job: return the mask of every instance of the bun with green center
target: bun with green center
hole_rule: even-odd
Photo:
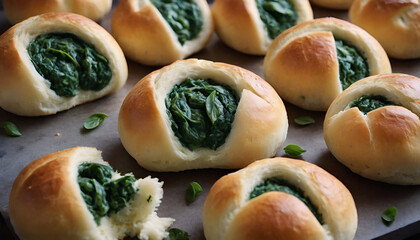
[[[124,85],[127,79],[127,64],[121,48],[108,32],[95,22],[83,16],[71,13],[47,13],[26,20],[14,26],[0,36],[0,103],[0,107],[7,111],[24,116],[35,116],[55,114],[57,112],[69,109],[77,105],[100,98],[118,90]]]
[[[378,42],[364,30],[346,21],[333,18],[320,18],[297,25],[287,30],[276,38],[268,51],[263,64],[263,70],[266,81],[272,85],[283,99],[303,109],[319,111],[326,111],[335,97],[354,82],[368,76],[391,72],[391,66],[388,58],[384,50]]]
[[[349,9],[353,2],[353,0],[310,0],[310,2],[316,5],[327,8],[331,9],[344,10]]]
[[[285,30],[297,24],[314,19],[312,9],[308,0],[273,0],[269,1],[263,0],[215,0],[212,6],[212,14],[214,18],[217,34],[223,42],[232,48],[242,53],[258,55],[265,55],[270,45],[275,37]]]
[[[361,176],[374,180],[393,184],[410,185],[420,185],[420,78],[404,74],[383,74],[369,77],[354,84],[336,98],[328,110],[324,122],[324,139],[329,149],[336,159]]]
[[[155,178],[148,177],[136,180],[132,174],[122,175],[112,169],[101,157],[101,152],[94,148],[88,147],[75,147],[46,155],[34,161],[22,170],[14,182],[10,196],[9,203],[10,219],[15,231],[21,240],[41,239],[46,240],[61,239],[65,240],[98,239],[111,240],[122,239],[126,236],[136,236],[140,239],[151,239],[160,240],[169,236],[166,230],[174,220],[170,218],[161,218],[157,216],[156,211],[163,195],[162,183]]]
[[[205,0],[121,0],[116,7],[113,13],[111,24],[111,32],[121,46],[126,56],[132,60],[147,65],[164,65],[169,64],[177,60],[183,59],[203,49],[211,38],[213,31],[213,22],[208,4]]]
[[[420,58],[420,2],[416,0],[355,0],[350,9],[349,13],[349,17],[352,22],[364,29],[377,39],[384,48],[390,57],[401,59],[407,59]]]
[[[111,9],[112,4],[112,0],[69,0],[65,1],[59,0],[3,0],[3,4],[4,10],[9,21],[13,24],[15,24],[28,18],[34,16],[49,12],[69,12],[79,14],[89,18],[95,21],[97,21],[104,17]]]
[[[180,60],[151,73],[138,82],[127,95],[120,109],[118,124],[120,138],[127,152],[144,168],[154,171],[179,171],[188,169],[211,168],[241,168],[258,159],[274,156],[282,145],[286,137],[288,126],[286,110],[282,101],[271,86],[254,73],[239,67],[227,64],[195,59]]]
[[[315,165],[304,161],[287,158],[277,157],[257,161],[238,171],[227,175],[219,179],[211,188],[205,202],[203,210],[203,221],[204,233],[207,240],[264,239],[268,240],[281,239],[337,239],[350,240],[354,237],[357,226],[357,212],[352,195],[342,183],[326,171]]]

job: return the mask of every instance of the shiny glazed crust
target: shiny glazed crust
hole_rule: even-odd
[[[353,239],[357,226],[357,213],[354,201],[351,194],[341,182],[324,170],[313,164],[299,160],[278,157],[256,161],[243,169],[220,178],[211,188],[204,205],[203,214],[204,235],[208,240],[263,239],[269,240],[280,239]],[[281,192],[268,192],[249,200],[250,193],[261,182],[270,177],[278,177],[301,189],[304,193],[318,209],[325,223],[321,225],[306,205],[294,196]]]
[[[217,33],[223,42],[232,48],[242,53],[258,55],[265,55],[272,41],[269,36],[264,24],[261,19],[256,5],[255,0],[215,0],[212,6],[212,13],[215,23]],[[298,15],[297,23],[308,21],[313,19],[313,12],[308,0],[293,0],[289,1],[293,4]]]
[[[286,137],[288,127],[287,114],[283,103],[272,87],[255,74],[239,67],[227,64],[195,59],[189,59],[179,61],[151,73],[139,81],[127,95],[120,109],[118,125],[120,138],[125,148],[132,157],[136,159],[140,166],[153,171],[179,171],[188,169],[207,168],[238,168],[243,167],[258,159],[274,156],[282,145]],[[196,78],[211,79],[217,83],[230,86],[240,98],[231,131],[224,144],[215,150],[203,148],[192,151],[182,146],[180,142],[171,129],[171,123],[166,113],[165,98],[172,89],[174,85],[183,82],[187,77]]]
[[[166,229],[174,220],[169,218],[159,218],[155,212],[160,203],[163,195],[162,183],[155,178],[146,177],[135,182],[136,187],[140,189],[132,200],[128,201],[128,206],[117,213],[101,219],[101,224],[97,226],[81,195],[77,179],[79,165],[84,162],[94,162],[105,165],[110,165],[101,159],[101,151],[88,147],[77,147],[49,154],[30,163],[17,177],[13,185],[9,200],[9,207],[10,219],[16,233],[23,240],[40,239],[47,240],[64,239],[68,240],[95,239],[122,239],[128,232],[143,237],[147,236],[151,239],[161,240],[167,236]],[[118,173],[114,173],[113,178],[121,177]],[[153,201],[146,201],[151,194]]]
[[[198,36],[194,39],[187,41],[182,46],[178,41],[177,36],[155,6],[148,0],[121,0],[116,7],[113,13],[111,25],[111,32],[120,45],[127,57],[137,62],[148,65],[162,65],[169,64],[177,60],[182,59],[199,51],[204,48],[210,39],[214,29],[213,22],[208,4],[205,0],[194,0],[201,11],[203,20],[203,24],[202,29]]]
[[[333,9],[344,10],[350,8],[353,2],[353,0],[310,0],[310,2],[316,5],[327,8]]]
[[[402,59],[420,58],[420,2],[416,0],[355,0],[349,12],[349,17],[352,22],[366,30],[380,42],[390,57]]]
[[[110,10],[112,5],[112,0],[66,0],[68,1],[59,0],[3,0],[3,4],[6,15],[9,21],[13,24],[15,24],[26,19],[30,17],[49,12],[70,12],[82,15],[91,19],[97,21],[104,17]]]
[[[346,21],[334,18],[320,18],[297,25],[287,30],[278,36],[270,47],[264,60],[263,66],[263,70],[266,81],[272,85],[283,99],[303,109],[319,111],[326,111],[336,96],[342,92],[342,88],[339,78],[339,67],[335,44],[334,37],[356,47],[367,61],[370,75],[391,72],[391,66],[388,58],[384,50],[381,46],[375,39],[362,29]]]
[[[361,176],[374,180],[395,184],[409,185],[420,184],[420,78],[403,74],[385,74],[369,77],[354,84],[336,98],[329,108],[325,118],[324,127],[324,137],[327,145],[332,154],[342,163]],[[363,95],[381,95],[400,106],[387,106],[376,109],[364,115],[357,107],[349,108],[349,104]]]
[[[0,86],[0,107],[7,111],[24,116],[34,116],[54,114],[55,112],[66,110],[83,103],[97,99],[120,89],[125,83],[127,79],[127,64],[121,48],[108,32],[99,25],[91,20],[80,15],[69,13],[47,13],[42,15],[30,18],[14,26],[0,36]],[[71,33],[77,36],[86,42],[92,44],[96,50],[108,59],[112,74],[110,82],[106,87],[99,91],[86,91],[79,89],[76,96],[72,97],[63,97],[59,96],[49,87],[48,83],[37,71],[32,63],[29,55],[27,51],[27,46],[37,37],[44,34],[57,32]]]

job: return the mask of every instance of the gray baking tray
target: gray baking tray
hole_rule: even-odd
[[[14,180],[21,170],[32,161],[49,153],[77,146],[88,146],[95,147],[102,151],[104,159],[122,173],[133,172],[138,179],[150,175],[164,181],[164,197],[158,212],[159,216],[176,218],[172,227],[180,228],[188,232],[193,240],[204,239],[202,223],[202,209],[207,193],[216,180],[234,170],[207,169],[186,171],[175,173],[159,173],[146,171],[126,152],[120,141],[117,129],[118,112],[123,100],[130,89],[144,76],[157,68],[144,66],[128,60],[129,74],[127,84],[118,92],[100,99],[51,116],[37,117],[20,117],[0,109],[0,122],[13,121],[24,135],[20,137],[9,137],[0,131],[0,211],[9,230],[13,233],[8,216],[8,198]],[[285,144],[297,144],[308,151],[301,156],[303,160],[316,164],[331,173],[346,185],[353,195],[358,210],[358,227],[355,239],[403,239],[414,234],[420,233],[420,186],[397,186],[371,181],[356,175],[337,161],[328,150],[323,138],[322,126],[325,113],[306,111],[285,102],[290,126]],[[234,64],[252,71],[261,76],[263,57],[252,56],[239,53],[224,45],[215,34],[205,49],[191,57]],[[391,60],[393,72],[406,73],[420,77],[420,60]],[[109,115],[102,125],[92,131],[83,131],[83,124],[88,116],[97,112],[102,112]],[[189,181],[197,181],[205,189],[195,202],[187,206],[184,197]],[[381,222],[381,214],[388,206],[394,206],[399,210],[396,219],[389,227]],[[327,16],[332,16],[347,19],[347,11],[334,11],[313,7],[316,18]],[[316,120],[315,124],[303,127],[295,125],[292,118],[305,115],[311,116]],[[4,12],[0,12],[0,31],[4,32],[10,26],[5,18]],[[111,12],[100,24],[109,30]],[[6,239],[13,235],[0,235],[0,239]],[[276,154],[281,157],[284,152],[280,151]]]

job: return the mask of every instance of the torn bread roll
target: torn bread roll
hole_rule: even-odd
[[[111,9],[112,4],[112,0],[66,0],[68,1],[58,0],[3,0],[3,5],[6,16],[10,23],[15,24],[28,18],[34,16],[49,12],[69,12],[79,14],[91,19],[97,21],[103,18]]]
[[[45,240],[66,239],[70,240],[87,239],[98,239],[111,240],[122,239],[126,236],[136,236],[140,239],[150,239],[161,240],[168,236],[166,230],[174,220],[170,218],[159,218],[156,213],[163,194],[162,183],[155,178],[148,177],[136,180],[132,174],[121,175],[113,170],[101,157],[101,152],[94,148],[88,147],[75,147],[46,155],[34,161],[24,168],[14,182],[9,200],[9,207],[10,219],[15,231],[21,240],[41,239]]]
[[[203,210],[203,220],[204,234],[207,240],[264,239],[268,240],[287,239],[335,239],[350,240],[354,237],[357,226],[357,212],[352,195],[342,183],[330,174],[316,165],[300,160],[278,157],[256,161],[243,169],[220,178],[211,188],[205,202]]]
[[[35,116],[55,114],[57,112],[69,109],[77,105],[100,98],[118,90],[124,85],[127,79],[127,64],[121,48],[108,32],[95,22],[83,16],[71,13],[47,13],[26,20],[14,26],[0,36],[0,75],[0,107],[7,111],[24,116]]]
[[[364,29],[379,41],[390,57],[402,59],[407,59],[420,58],[420,4],[418,0],[369,0],[363,1],[359,0],[355,0],[350,9],[349,14],[350,21]]]
[[[320,18],[297,25],[284,32],[276,38],[268,51],[263,64],[264,77],[276,90],[283,99],[299,107],[307,110],[326,111],[335,97],[354,82],[368,76],[391,72],[391,67],[388,57],[380,44],[364,30],[346,21],[334,18]]]
[[[126,56],[132,60],[147,65],[164,65],[169,64],[177,60],[183,59],[199,51],[204,48],[210,39],[214,30],[213,22],[208,4],[205,0],[171,0],[167,1],[161,0],[121,0],[116,7],[113,13],[111,24],[111,32],[121,46]]]
[[[258,159],[274,156],[280,148],[285,140],[288,128],[287,115],[283,102],[271,86],[254,73],[239,67],[223,63],[218,63],[205,60],[190,59],[181,60],[153,72],[142,79],[133,87],[124,100],[119,113],[118,128],[121,141],[128,153],[144,168],[154,171],[179,171],[188,169],[211,168],[241,168]]]
[[[364,177],[374,180],[393,184],[412,185],[420,185],[420,78],[403,74],[384,74],[374,76],[361,80],[350,87],[336,98],[329,108],[324,121],[324,138],[329,149],[336,158],[354,172]]]
[[[212,13],[215,23],[217,34],[223,42],[232,48],[242,53],[258,55],[264,55],[275,37],[285,30],[293,26],[302,22],[308,21],[313,19],[313,14],[312,9],[308,0],[282,0],[278,1],[250,0],[215,0],[212,6]]]

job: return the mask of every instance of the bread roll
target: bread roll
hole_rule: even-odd
[[[262,0],[215,0],[212,6],[212,12],[214,19],[217,33],[221,40],[230,47],[242,53],[258,55],[265,55],[274,38],[282,31],[296,24],[313,19],[313,12],[308,0],[283,0],[270,2]],[[280,25],[285,24],[285,27],[282,27],[278,30],[272,32],[268,30],[267,26],[262,19],[265,16],[271,20]],[[273,6],[277,2],[281,3],[276,7],[271,7],[275,10],[266,10],[270,7],[261,7],[264,14],[260,14],[258,4],[260,1],[262,5],[267,4]],[[296,15],[291,14],[287,8],[285,8],[285,3],[291,6]],[[280,20],[276,20],[275,15],[282,16]],[[290,20],[290,23],[284,19]],[[296,22],[293,22],[294,17]]]
[[[272,87],[255,74],[239,67],[227,64],[195,59],[189,59],[179,61],[155,71],[146,76],[136,84],[126,97],[120,109],[118,127],[120,138],[125,148],[132,157],[136,159],[140,166],[153,171],[179,171],[188,169],[209,168],[241,168],[258,159],[274,156],[282,145],[286,137],[288,127],[287,114],[283,103]],[[173,90],[175,86],[185,82],[188,78],[195,79],[209,79],[219,88],[228,86],[238,97],[237,107],[233,114],[233,121],[230,128],[226,128],[223,132],[228,135],[221,139],[220,144],[212,147],[206,146],[192,148],[185,143],[191,135],[178,137],[173,129],[187,128],[181,124],[175,125],[170,121],[175,117],[168,117],[166,104],[168,94]],[[191,120],[186,123],[192,126],[191,132],[204,137],[206,141],[212,138],[212,131],[199,131],[200,127],[207,126],[212,129],[209,117],[205,116],[194,125]],[[192,114],[191,118],[200,119]],[[198,111],[190,107],[192,112]],[[208,96],[206,102],[213,96]],[[217,136],[217,126],[214,132]],[[207,110],[205,114],[211,114]],[[216,91],[219,97],[220,92]]]
[[[69,13],[47,13],[42,15],[30,18],[14,26],[0,36],[0,96],[0,107],[7,111],[24,116],[31,116],[48,115],[71,108],[79,104],[97,99],[118,90],[125,84],[127,77],[127,64],[122,51],[117,43],[107,31],[91,20],[80,15]],[[50,46],[40,44],[48,38],[66,43],[61,45],[53,41]],[[74,56],[67,46],[72,42],[82,47],[75,50]],[[43,65],[36,65],[34,62],[39,56]],[[83,90],[84,84],[95,84],[86,88],[96,90]],[[31,57],[31,45],[38,52]],[[52,60],[46,65],[43,61]],[[85,49],[86,46],[90,46],[92,50]],[[55,54],[49,58],[47,54]],[[46,66],[45,69],[38,66]]]
[[[346,21],[333,18],[320,18],[297,25],[284,32],[276,38],[270,47],[264,60],[263,69],[265,78],[276,90],[283,99],[303,109],[319,111],[326,111],[333,100],[345,88],[353,82],[370,75],[391,72],[391,66],[385,51],[375,39],[362,29]]]
[[[3,4],[4,10],[8,19],[10,23],[15,24],[26,19],[30,17],[49,12],[70,12],[82,15],[91,19],[97,21],[104,17],[110,10],[112,5],[112,0],[66,0],[68,1],[59,0],[3,0]]]
[[[353,0],[310,0],[310,2],[316,5],[327,8],[341,10],[349,9],[353,2]]]
[[[324,125],[324,138],[329,149],[336,158],[354,172],[369,179],[395,184],[409,185],[420,184],[420,78],[403,74],[385,74],[370,77],[357,82],[337,97],[331,105],[326,115]],[[378,106],[384,106],[372,110],[366,108],[370,106],[367,101],[354,107],[353,102],[363,96],[373,97],[384,104],[370,102]]]
[[[389,56],[394,58],[405,59],[420,58],[420,4],[418,0],[355,0],[350,9],[349,13],[349,17],[352,22],[364,29],[379,41],[386,51]]]
[[[179,1],[172,0],[161,2],[164,0],[121,0],[116,7],[112,16],[111,31],[113,35],[121,46],[126,56],[132,60],[147,65],[165,65],[194,54],[204,48],[210,39],[213,32],[213,23],[209,7],[205,0]],[[162,4],[162,8],[169,13],[161,13],[154,3]],[[182,6],[189,6],[183,13],[181,10]],[[172,19],[171,23],[165,20],[165,16]],[[179,9],[172,9],[176,5]],[[197,9],[196,13],[190,9]],[[178,30],[181,34],[176,33]]]
[[[67,240],[90,239],[122,239],[127,235],[141,239],[153,239],[160,240],[165,238],[168,234],[166,230],[174,220],[170,218],[159,218],[156,213],[157,208],[160,204],[163,194],[162,183],[155,178],[148,177],[137,180],[130,174],[123,176],[112,170],[108,163],[102,160],[101,152],[92,147],[75,147],[46,155],[30,163],[18,176],[13,185],[9,201],[9,207],[10,219],[15,231],[21,240],[40,239],[46,240],[59,239]],[[87,204],[83,195],[87,194],[95,199],[89,199],[97,203],[102,201],[102,185],[101,180],[108,178],[107,183],[112,179],[111,184],[105,185],[106,196],[105,203],[101,205]],[[107,202],[111,209],[102,217],[97,220],[91,212],[96,210],[98,206],[105,206]],[[111,211],[114,201],[121,201],[119,197],[124,197],[126,206],[116,212]],[[88,178],[91,183],[91,192],[84,191],[80,186],[81,178]],[[85,171],[80,171],[84,164],[95,164],[101,168],[92,168]],[[131,178],[130,187],[121,181],[117,184],[119,180],[125,177]],[[125,197],[131,188],[135,189],[130,199]],[[111,190],[118,197],[109,194]]]
[[[203,210],[203,219],[204,233],[207,240],[230,240],[243,239],[252,240],[262,239],[266,240],[293,239],[331,239],[350,240],[354,237],[357,226],[357,213],[354,201],[351,194],[341,182],[324,170],[313,164],[304,161],[286,158],[276,157],[255,162],[243,169],[220,178],[212,187],[206,199]]]

